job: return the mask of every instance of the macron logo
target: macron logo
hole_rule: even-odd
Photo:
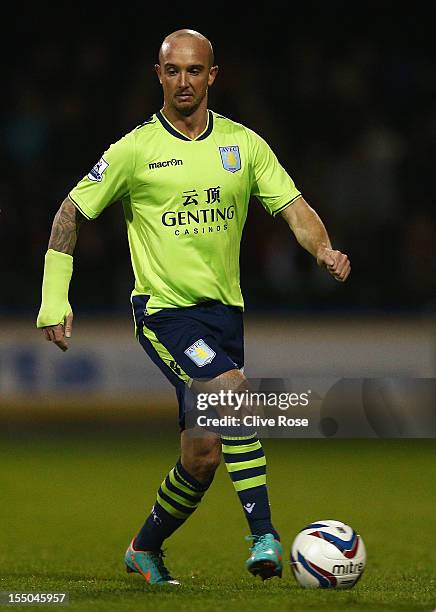
[[[255,502],[251,503],[246,503],[248,504],[244,505],[244,508],[250,515],[253,510],[255,505]]]
[[[174,166],[183,165],[183,161],[181,159],[177,159],[173,158],[173,159],[165,161],[160,161],[149,163],[149,169],[155,169],[163,167]]]

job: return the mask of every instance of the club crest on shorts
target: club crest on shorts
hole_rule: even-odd
[[[92,169],[87,175],[88,179],[94,182],[101,182],[103,177],[102,176],[103,174],[106,170],[109,165],[103,157],[95,164],[95,165]]]
[[[228,171],[233,173],[241,169],[241,160],[240,156],[239,147],[235,145],[231,146],[219,147],[221,159],[224,169]]]
[[[206,343],[203,339],[199,339],[193,344],[184,351],[184,352],[198,367],[202,367],[212,362],[216,354]]]

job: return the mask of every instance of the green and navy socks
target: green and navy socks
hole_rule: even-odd
[[[159,550],[164,540],[180,527],[199,505],[204,494],[212,482],[212,477],[206,485],[199,482],[185,470],[179,460],[176,465],[169,473],[159,488],[156,500],[150,514],[135,539],[134,546],[135,550]]]
[[[266,460],[261,443],[255,435],[241,438],[222,437],[222,449],[225,463],[242,506],[252,534],[260,536],[271,532],[277,540],[281,539],[272,524],[266,481]],[[159,550],[163,542],[187,520],[199,505],[213,478],[206,484],[201,483],[186,471],[179,460],[176,465],[169,473],[159,488],[156,500],[150,514],[135,539],[134,546],[135,550]]]
[[[261,536],[267,533],[272,533],[276,539],[280,539],[272,524],[266,481],[266,460],[261,443],[255,434],[247,437],[222,437],[222,450],[227,469],[233,482],[234,487],[242,504],[252,534]]]

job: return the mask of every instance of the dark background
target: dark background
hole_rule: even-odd
[[[200,31],[212,40],[220,73],[210,93],[209,107],[253,129],[267,140],[310,204],[319,212],[329,231],[334,247],[349,254],[353,272],[347,284],[338,284],[316,267],[313,259],[296,242],[282,219],[272,220],[257,201],[252,202],[242,244],[241,281],[248,311],[377,312],[433,312],[435,307],[436,265],[435,177],[436,165],[436,56],[432,21],[426,13],[399,12],[396,4],[367,5],[359,14],[346,11],[340,2],[322,10],[315,4],[298,10],[289,4],[286,13],[269,4],[268,11],[222,4],[198,6],[175,12],[171,5],[132,9],[99,5],[64,10],[25,8],[7,23],[2,43],[3,67],[0,236],[2,269],[1,314],[36,316],[39,306],[43,264],[53,216],[68,191],[89,171],[107,147],[162,106],[162,94],[153,68],[161,41],[170,32],[187,26]],[[82,313],[130,314],[129,297],[133,282],[122,210],[116,203],[97,220],[82,227],[75,255],[75,272],[70,292],[72,307]]]

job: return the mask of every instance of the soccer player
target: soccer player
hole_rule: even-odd
[[[282,215],[300,244],[338,281],[345,281],[351,271],[348,256],[332,248],[325,226],[305,200],[266,142],[253,131],[207,108],[208,89],[214,82],[218,71],[210,41],[194,30],[179,30],[164,38],[155,69],[163,90],[163,108],[108,148],[90,172],[71,190],[55,216],[45,260],[41,308],[36,322],[46,338],[66,352],[72,331],[73,314],[68,299],[75,244],[82,221],[96,219],[111,203],[122,200],[135,279],[132,300],[137,340],[174,386],[178,397],[182,448],[178,461],[162,482],[150,514],[124,554],[127,571],[140,573],[148,583],[178,584],[165,567],[161,550],[163,541],[184,523],[198,506],[211,483],[222,455],[251,530],[250,556],[246,562],[248,571],[265,579],[282,575],[282,544],[271,520],[266,481],[266,459],[257,435],[224,437],[209,431],[200,437],[191,435],[185,427],[185,387],[200,383],[235,391],[247,382],[242,371],[244,363],[242,310],[243,304],[239,280],[239,258],[240,242],[250,196],[255,196],[272,216]]]

